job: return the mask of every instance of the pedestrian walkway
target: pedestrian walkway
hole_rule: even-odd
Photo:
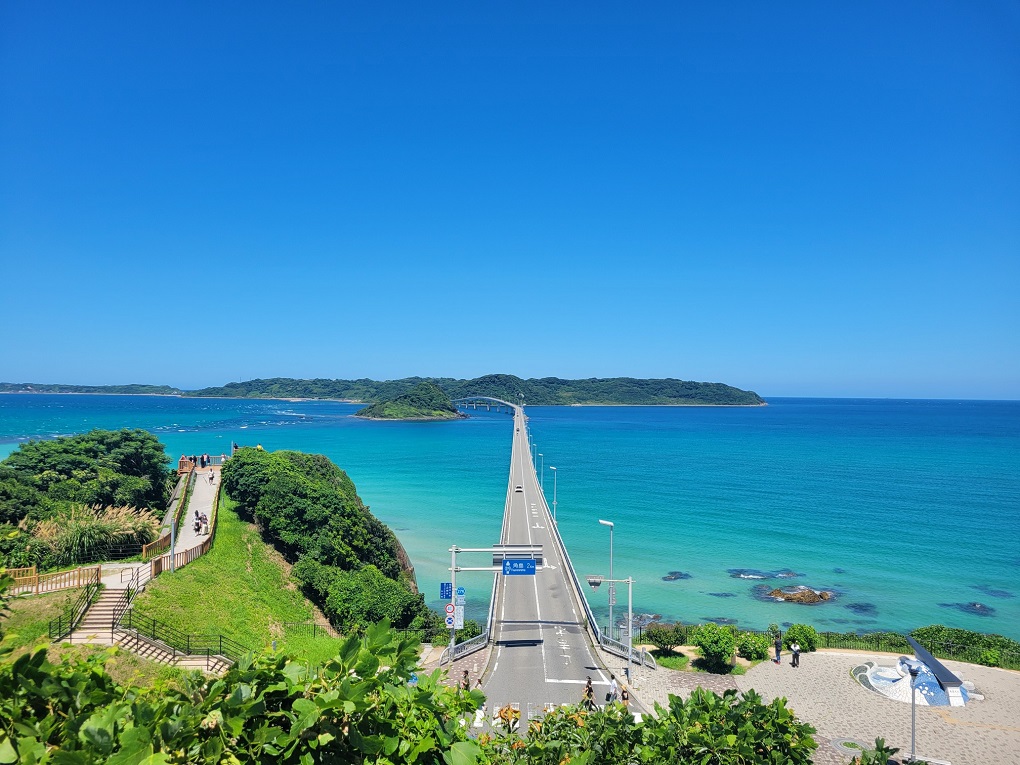
[[[813,759],[817,765],[843,765],[852,759],[848,750],[840,750],[832,743],[846,738],[871,746],[877,737],[900,749],[900,758],[910,755],[911,705],[887,699],[860,686],[850,675],[851,668],[868,660],[893,666],[899,655],[862,652],[823,651],[802,654],[801,667],[794,669],[786,658],[781,666],[767,661],[750,668],[744,676],[724,676],[664,669],[643,672],[636,678],[635,695],[648,710],[656,703],[666,706],[670,693],[686,699],[697,686],[720,694],[731,687],[743,691],[754,689],[767,703],[777,697],[784,697],[799,719],[814,725],[820,746]],[[969,702],[966,707],[917,707],[916,755],[949,762],[955,765],[1016,765],[1020,748],[1020,672],[943,660],[961,678],[972,681],[985,700]]]
[[[123,631],[115,630],[112,622],[116,604],[123,599],[127,586],[138,572],[142,582],[147,581],[152,560],[141,563],[102,563],[101,583],[105,586],[102,594],[85,613],[76,630],[67,638],[68,642],[107,645],[117,644],[129,649],[140,647],[137,642],[131,643],[125,642]],[[213,504],[220,485],[219,466],[197,469],[187,514],[181,521],[176,536],[173,550],[156,557],[168,557],[170,553],[178,554],[201,545],[212,531],[195,531],[194,524],[196,513],[205,515],[213,524]],[[165,655],[147,645],[144,652],[136,651],[159,661]],[[175,659],[164,663],[187,664],[188,660],[179,654],[165,654]],[[167,571],[171,568],[168,562],[162,569]]]

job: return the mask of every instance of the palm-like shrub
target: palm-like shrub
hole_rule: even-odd
[[[145,544],[154,540],[158,535],[161,522],[151,511],[126,506],[96,507],[74,505],[66,512],[41,522],[33,529],[33,536],[52,550],[55,562],[59,565],[90,562],[101,560],[111,548]]]

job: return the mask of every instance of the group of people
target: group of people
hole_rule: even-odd
[[[605,698],[606,703],[622,703],[625,707],[629,707],[630,699],[629,690],[626,685],[620,686],[614,674],[610,674],[610,686]],[[582,694],[582,704],[588,709],[593,711],[596,707],[593,685],[591,676],[588,676]]]
[[[207,535],[209,532],[209,520],[207,514],[196,510],[193,526],[195,533]]]
[[[791,656],[791,666],[795,668],[799,667],[799,663],[801,651],[801,647],[795,639],[790,645]],[[777,635],[774,642],[775,652],[775,657],[774,661],[777,665],[781,663],[782,639],[780,635]]]
[[[206,454],[186,456],[187,457],[182,456],[182,460],[186,459],[191,465],[193,469],[197,467],[203,469],[213,464],[212,459],[213,459],[207,452]],[[226,455],[223,453],[220,457],[220,464],[226,461]]]

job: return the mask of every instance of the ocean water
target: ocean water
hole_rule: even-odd
[[[527,411],[551,505],[555,465],[558,524],[579,574],[608,573],[610,534],[598,519],[614,521],[614,575],[634,578],[634,611],[683,621],[732,620],[747,628],[799,621],[842,631],[912,628],[934,622],[1020,638],[1020,402],[820,399],[771,399],[767,408],[529,407]],[[379,423],[352,418],[357,406],[335,402],[16,394],[0,396],[0,458],[29,438],[47,438],[94,428],[142,427],[159,436],[171,454],[228,452],[231,442],[324,453],[348,472],[374,513],[393,528],[409,552],[428,602],[439,608],[438,583],[448,579],[449,545],[486,546],[498,540],[506,488],[512,423],[506,414],[478,412],[465,421],[437,423]],[[837,593],[832,601],[813,606],[759,600],[754,593],[762,584],[774,587],[800,584]],[[458,577],[468,588],[468,617],[483,616],[492,580],[483,573]],[[796,578],[759,580],[733,576],[738,569],[800,574]],[[590,598],[596,613],[606,618],[606,587]],[[626,612],[626,591],[619,589],[616,616]],[[662,581],[670,571],[682,571],[686,578]],[[988,607],[974,614],[971,603]]]

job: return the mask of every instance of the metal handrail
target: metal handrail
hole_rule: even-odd
[[[68,636],[72,633],[85,614],[101,587],[101,582],[99,576],[99,569],[96,569],[94,580],[86,584],[83,591],[79,596],[75,603],[55,620],[50,621],[48,627],[48,635],[51,640],[56,641]]]

